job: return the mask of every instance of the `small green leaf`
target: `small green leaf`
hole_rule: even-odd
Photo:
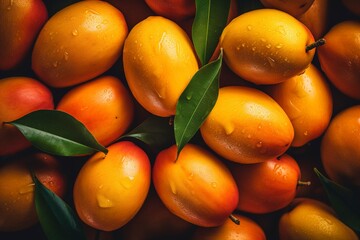
[[[45,152],[56,155],[67,156],[74,156],[84,154],[89,154],[100,151],[107,153],[107,149],[101,145],[100,145],[83,124],[70,115],[64,112],[55,110],[39,110],[30,113],[14,121],[7,123],[13,125],[18,128],[21,132],[32,144],[32,145]]]
[[[173,125],[170,123],[171,119],[162,117],[155,116],[151,116],[128,133],[122,136],[121,138],[134,138],[139,140],[151,147],[159,149],[164,148],[172,144],[174,139],[174,134]]]
[[[37,214],[42,228],[48,240],[61,240],[65,239],[70,240],[87,240],[83,230],[81,222],[70,207],[70,206],[54,193],[43,185],[36,177],[34,173],[32,173],[32,177],[35,184],[35,205]]]
[[[360,233],[360,206],[359,204],[360,200],[360,196],[351,190],[325,177],[320,171],[315,168],[314,170],[321,182],[324,188],[328,198],[333,208],[343,222],[351,228],[358,233]]]
[[[192,40],[198,56],[202,64],[205,65],[209,61],[213,54],[218,44],[221,34],[223,30],[226,25],[230,7],[230,0],[196,0],[196,13],[192,27]]]
[[[218,97],[219,83],[219,79],[222,63],[222,50],[220,50],[220,54],[218,59],[209,63],[201,68],[199,70],[193,77],[190,82],[181,95],[176,106],[176,112],[174,122],[174,129],[176,144],[178,148],[178,155],[182,149],[191,139],[196,133],[214,106]]]

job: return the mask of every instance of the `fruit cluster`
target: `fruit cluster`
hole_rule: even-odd
[[[23,239],[30,236],[37,239],[116,239],[139,240],[162,239],[342,239],[351,240],[360,238],[360,58],[360,2],[356,0],[299,0],[293,1],[261,0],[248,1],[244,0],[137,0],[129,1],[107,0],[70,0],[54,2],[50,0],[0,1],[0,157],[0,239]]]

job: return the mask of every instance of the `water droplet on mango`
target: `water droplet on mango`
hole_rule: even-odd
[[[267,57],[268,62],[272,68],[273,67],[275,66],[275,60],[273,58],[269,57]]]
[[[177,194],[177,190],[175,185],[172,181],[168,184],[170,184],[171,191],[175,196]]]
[[[130,189],[132,187],[133,183],[134,177],[130,176],[132,177],[129,176],[128,177],[124,177],[121,181],[122,182],[120,182],[122,186],[126,189]]]
[[[100,208],[111,208],[113,206],[113,202],[108,198],[101,194],[98,194],[97,197],[97,203]]]
[[[35,185],[34,183],[30,183],[30,184],[24,186],[19,189],[19,194],[25,194],[30,193],[34,191],[34,187]]]
[[[72,32],[73,37],[74,36],[78,36],[78,34],[79,34],[77,29],[74,29]]]
[[[232,134],[234,132],[235,128],[236,127],[232,124],[227,124],[225,125],[224,126],[225,134],[228,135]]]
[[[67,61],[68,61],[69,57],[69,53],[65,51],[64,54],[64,60]]]

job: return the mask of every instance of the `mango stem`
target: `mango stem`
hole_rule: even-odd
[[[313,49],[323,45],[327,42],[326,41],[324,38],[321,38],[319,39],[313,43],[310,44],[306,46],[305,51],[306,49],[306,53],[307,52]]]
[[[240,224],[240,220],[232,214],[231,213],[229,217],[235,224],[239,225]]]

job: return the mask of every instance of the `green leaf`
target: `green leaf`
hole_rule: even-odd
[[[56,155],[67,156],[74,156],[84,154],[89,154],[100,151],[107,153],[107,149],[101,145],[100,145],[83,124],[70,115],[64,112],[55,110],[39,110],[30,113],[14,121],[7,123],[13,125],[18,128],[21,132],[32,144],[32,145],[45,152]]]
[[[196,13],[192,27],[192,40],[194,44],[195,49],[200,60],[203,66],[209,61],[213,54],[218,44],[221,34],[223,30],[226,25],[230,7],[230,0],[196,0]]]
[[[222,50],[220,50],[220,54],[218,59],[209,63],[201,68],[199,70],[193,77],[190,82],[181,95],[176,106],[176,112],[174,122],[174,129],[176,144],[178,148],[178,155],[182,149],[191,139],[196,133],[214,106],[218,97],[219,83],[219,79],[222,63]]]
[[[65,239],[70,240],[87,240],[83,230],[81,222],[70,207],[70,206],[54,193],[43,185],[36,177],[34,173],[32,173],[32,177],[35,184],[35,205],[37,214],[42,228],[48,240],[61,240]]]
[[[360,233],[360,196],[351,190],[325,177],[320,171],[315,168],[314,170],[321,182],[324,188],[331,205],[341,220],[347,225],[351,228],[358,233]]]
[[[122,136],[121,139],[126,138],[134,138],[139,140],[151,147],[159,149],[164,148],[172,144],[174,139],[174,133],[173,126],[171,123],[171,119],[162,117],[155,116],[151,116],[128,133]]]

